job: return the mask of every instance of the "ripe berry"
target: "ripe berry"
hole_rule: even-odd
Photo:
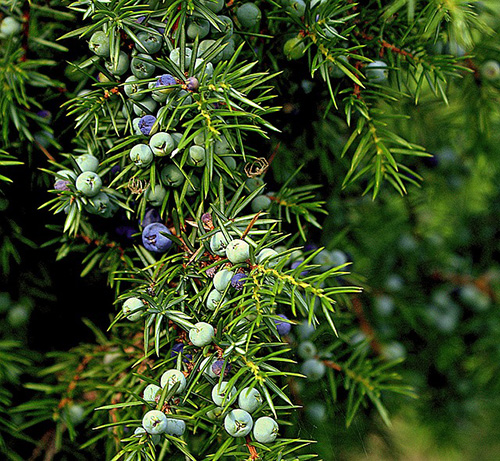
[[[170,369],[163,373],[160,380],[160,384],[162,388],[167,387],[167,392],[173,388],[178,382],[179,384],[174,394],[178,395],[182,393],[185,389],[187,384],[186,379],[183,373],[176,369]]]
[[[176,78],[169,74],[164,74],[159,77],[155,83],[155,87],[162,93],[167,94],[171,92],[175,89],[175,85],[177,85],[177,83]]]
[[[156,117],[152,115],[146,115],[142,117],[141,117],[138,124],[138,127],[142,134],[147,136],[153,134],[157,131],[158,127],[159,126],[155,126],[156,121]]]
[[[157,253],[163,253],[167,251],[172,245],[172,241],[168,237],[162,234],[171,234],[168,228],[164,225],[160,223],[152,223],[145,227],[142,233],[142,242],[145,248],[150,251]]]
[[[149,410],[144,416],[142,421],[142,425],[145,430],[150,434],[154,435],[161,434],[165,432],[167,427],[167,419],[166,415],[162,412],[158,410]]]
[[[262,397],[260,393],[257,389],[253,388],[245,387],[240,393],[238,397],[238,406],[242,409],[250,413],[252,413],[259,408],[263,401]]]
[[[187,85],[188,90],[192,91],[196,91],[199,87],[199,82],[197,78],[195,77],[189,77],[186,82],[186,87]]]
[[[232,368],[230,363],[226,361],[222,360],[216,360],[212,365],[212,369],[213,373],[217,376],[221,375],[223,368],[224,372],[223,376],[225,377],[230,373],[231,369]]]
[[[252,430],[253,422],[252,418],[250,414],[244,410],[240,409],[237,409],[230,411],[224,420],[224,426],[229,435],[236,437],[244,437],[248,435]]]
[[[278,436],[279,426],[275,420],[269,417],[259,417],[255,422],[253,429],[253,433],[254,437],[257,442],[266,444],[274,442]]]
[[[209,324],[205,322],[198,322],[190,329],[189,334],[189,338],[192,343],[196,346],[201,347],[209,344],[213,341],[215,334],[214,328]]]
[[[242,290],[244,286],[247,275],[243,273],[237,273],[232,277],[231,281],[231,285],[237,290]]]
[[[243,240],[239,239],[233,239],[228,245],[226,249],[226,255],[230,262],[234,264],[241,263],[247,260],[250,256],[250,248],[248,243]]]
[[[289,319],[283,314],[279,314],[278,317],[280,317],[286,321],[283,321],[275,319],[274,318],[274,322],[276,325],[277,330],[279,335],[282,336],[289,334],[291,330],[291,325],[287,320]]]

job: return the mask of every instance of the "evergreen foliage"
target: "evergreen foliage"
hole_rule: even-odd
[[[338,459],[354,445],[352,423],[362,435],[391,430],[391,414],[420,396],[420,415],[427,416],[440,406],[442,418],[434,417],[437,434],[446,434],[451,424],[470,410],[472,421],[480,398],[489,399],[498,388],[497,242],[498,186],[495,145],[499,121],[500,59],[498,45],[499,12],[481,3],[458,0],[326,1],[123,0],[54,2],[2,2],[0,22],[1,205],[7,212],[1,219],[1,254],[5,285],[19,302],[0,292],[0,310],[6,319],[0,343],[0,450],[10,459],[32,459],[181,460],[285,460]],[[93,296],[104,321],[95,323],[86,312],[76,314],[92,332],[93,339],[75,338],[71,350],[52,350],[43,358],[31,349],[28,319],[40,306],[57,304],[50,295],[54,266],[33,255],[35,247],[73,265],[81,261],[80,273],[94,289],[106,282],[114,300]],[[32,226],[25,216],[36,208],[42,222]],[[310,424],[332,428],[326,436]],[[435,379],[447,381],[444,388],[434,385]],[[35,267],[22,269],[28,258]]]

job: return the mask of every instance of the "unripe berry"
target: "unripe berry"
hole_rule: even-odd
[[[77,178],[76,181],[76,188],[83,194],[88,197],[93,197],[98,194],[102,186],[102,181],[100,177],[94,172],[89,171],[81,173]]]
[[[221,256],[226,256],[226,251],[228,243],[228,242],[225,236],[222,232],[216,232],[211,238],[210,243],[210,247],[213,253],[214,252],[216,255]]]
[[[229,387],[229,382],[223,381],[215,385],[212,389],[211,395],[214,403],[219,406],[227,405],[231,399],[235,396],[237,391],[234,386]]]
[[[297,350],[298,354],[301,358],[305,360],[313,358],[316,354],[317,353],[317,349],[315,345],[310,341],[305,341],[301,343],[300,343]]]
[[[253,429],[253,433],[254,437],[257,442],[265,444],[274,442],[278,436],[279,426],[275,420],[269,417],[261,417],[256,420]]]
[[[304,54],[306,48],[302,38],[298,37],[294,37],[287,40],[284,45],[283,51],[288,60],[296,60],[301,58]]]
[[[143,31],[138,33],[137,37],[139,41],[142,45],[142,47],[136,44],[137,51],[144,52],[146,51],[147,53],[152,54],[156,53],[161,50],[162,43],[162,39],[161,35],[147,32]]]
[[[76,162],[80,168],[82,172],[89,171],[96,172],[98,168],[99,164],[99,160],[94,156],[90,154],[81,154],[83,155],[76,156],[75,159]]]
[[[111,73],[116,76],[120,76],[127,72],[129,68],[129,59],[128,55],[124,52],[120,51],[117,62],[106,62],[105,65],[106,69]]]
[[[176,165],[172,164],[164,167],[161,172],[160,176],[162,181],[166,186],[173,187],[177,187],[183,184],[185,179],[183,174],[179,168]]]
[[[266,265],[270,267],[273,267],[277,265],[279,261],[279,258],[277,258],[278,252],[272,249],[268,248],[265,248],[260,251],[256,257],[256,260],[258,264]]]
[[[254,213],[261,211],[267,210],[271,205],[272,201],[271,200],[268,196],[264,195],[259,195],[252,200],[251,204],[251,208]]]
[[[228,245],[226,249],[226,255],[230,262],[234,264],[245,262],[250,256],[250,247],[248,243],[243,240],[239,239],[233,239]]]
[[[145,307],[145,305],[141,299],[135,297],[131,297],[124,302],[122,306],[122,311],[124,315],[127,319],[131,321],[135,321],[140,318]]]
[[[381,83],[387,80],[388,71],[386,62],[381,61],[376,61],[369,63],[366,67],[366,76],[369,81],[376,83]]]
[[[206,153],[204,148],[200,146],[195,145],[191,147],[190,146],[188,157],[188,164],[192,166],[199,167],[201,167],[205,165],[206,161]]]
[[[258,25],[261,19],[262,14],[259,8],[253,2],[249,2],[241,5],[237,10],[237,17],[242,26],[246,28],[251,28]]]
[[[134,83],[139,80],[136,76],[132,75],[133,76],[129,76],[125,81],[126,83],[124,86],[124,90],[127,96],[132,99],[135,100],[140,100],[144,99],[146,95],[145,93],[141,94],[137,94],[141,89],[141,85]]]
[[[302,364],[301,369],[302,374],[306,375],[307,379],[313,381],[317,381],[323,377],[325,373],[326,369],[325,364],[319,360],[313,358],[307,360]]]
[[[214,288],[220,292],[224,292],[227,288],[234,274],[234,272],[226,269],[223,269],[218,272],[215,275],[213,279]]]
[[[153,135],[150,140],[149,145],[155,156],[161,157],[165,156],[169,154],[173,151],[175,147],[175,143],[171,135],[165,132],[160,132]]]
[[[250,414],[244,410],[238,409],[230,411],[224,420],[224,426],[229,435],[233,437],[244,437],[248,435],[252,430],[253,422],[252,418]]]
[[[209,310],[213,311],[217,309],[223,304],[227,302],[227,298],[223,298],[223,296],[221,292],[215,289],[209,293],[209,294],[206,301],[206,306]]]
[[[143,428],[150,434],[154,435],[161,434],[165,432],[167,427],[167,419],[166,415],[162,412],[158,410],[151,410],[146,413],[143,418],[142,423]]]
[[[158,386],[154,384],[150,384],[148,385],[147,385],[143,392],[143,399],[149,402],[155,402],[157,397],[161,394],[161,387]]]
[[[129,154],[130,159],[136,166],[141,167],[145,167],[149,165],[152,161],[154,157],[153,153],[148,145],[142,143],[134,146],[131,150]]]
[[[102,31],[96,31],[91,37],[89,41],[89,49],[97,55],[103,57],[109,57],[110,49],[108,36]]]
[[[186,427],[186,425],[184,421],[179,419],[169,418],[167,418],[167,426],[165,432],[169,435],[179,437],[183,435],[185,431]]]
[[[257,389],[253,388],[253,389],[247,387],[242,390],[238,397],[238,406],[242,409],[250,413],[252,413],[259,408],[263,401],[262,397],[260,393]]]
[[[134,76],[140,79],[143,79],[151,77],[155,71],[156,68],[153,62],[151,57],[147,54],[140,53],[133,57],[131,63],[131,70]]]
[[[195,346],[202,347],[209,344],[213,341],[215,334],[214,328],[209,324],[205,322],[199,322],[194,325],[194,328],[191,328],[189,332],[189,339]]]
[[[162,203],[165,197],[167,192],[165,188],[160,184],[155,184],[154,188],[149,187],[146,191],[145,196],[147,201],[151,203],[154,206],[161,206]]]
[[[178,382],[179,384],[174,394],[178,395],[182,393],[185,389],[187,384],[186,379],[183,373],[176,369],[170,369],[163,373],[160,380],[160,384],[162,388],[167,387],[167,392],[173,388]]]

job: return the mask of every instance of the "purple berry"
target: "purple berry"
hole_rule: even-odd
[[[39,117],[47,120],[47,122],[50,122],[52,115],[50,111],[46,110],[41,110],[36,113],[36,115]]]
[[[215,375],[220,376],[224,367],[225,367],[224,373],[224,377],[225,377],[230,373],[231,369],[231,364],[226,362],[226,364],[224,360],[216,360],[212,365],[212,371]]]
[[[170,86],[175,85],[177,84],[176,80],[172,75],[168,74],[162,74],[157,80],[155,84],[156,87]]]
[[[146,211],[143,219],[140,223],[141,227],[145,228],[146,227],[150,224],[154,223],[158,223],[162,221],[159,213],[155,208],[151,208]]]
[[[207,268],[206,273],[209,278],[213,278],[215,276],[216,272],[216,267],[212,267],[208,269]]]
[[[141,24],[142,24],[142,23],[146,18],[146,16],[142,16],[138,17],[135,21],[136,23]]]
[[[199,82],[197,78],[195,77],[189,77],[187,80],[186,85],[188,90],[192,91],[196,91],[199,87]]]
[[[54,185],[54,189],[60,191],[66,191],[70,190],[68,186],[70,183],[70,181],[61,179],[59,179],[55,181]]]
[[[131,226],[127,225],[123,225],[115,227],[115,231],[118,236],[122,237],[127,240],[133,240],[133,235],[137,233],[138,231],[137,229]]]
[[[180,354],[185,356],[184,360],[182,361],[186,363],[188,362],[192,359],[192,355],[190,354],[183,354],[184,344],[180,343],[176,343],[172,348],[171,355],[171,357],[175,357]]]
[[[116,176],[121,170],[121,166],[119,165],[115,165],[111,168],[110,173],[111,175]]]
[[[294,262],[290,265],[291,269],[296,269],[299,265],[303,263],[302,259]],[[301,277],[302,276],[304,276],[308,274],[310,272],[307,270],[300,272]]]
[[[246,274],[242,273],[236,273],[231,279],[231,285],[237,290],[242,290],[244,286],[246,279]]]
[[[201,217],[201,221],[205,224],[207,224],[212,221],[212,217],[210,213],[204,213]]]
[[[279,335],[282,336],[289,334],[291,330],[291,324],[287,322],[288,318],[283,314],[279,314],[278,317],[280,317],[286,321],[274,320]]]
[[[141,117],[138,123],[138,126],[143,135],[148,135],[153,134],[152,131],[154,125],[156,121],[156,117],[152,115],[146,115],[142,117]]]
[[[170,248],[172,244],[172,240],[162,234],[171,234],[168,228],[164,225],[160,223],[152,223],[145,227],[142,233],[142,242],[145,248],[150,251],[157,253],[164,253]]]

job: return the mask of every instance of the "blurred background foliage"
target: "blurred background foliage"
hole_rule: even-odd
[[[391,112],[409,114],[407,119],[394,118],[390,127],[434,156],[411,158],[408,163],[421,186],[407,182],[407,195],[400,196],[389,184],[383,184],[376,199],[364,193],[367,184],[362,181],[342,187],[351,162],[341,152],[351,132],[344,119],[328,108],[330,98],[320,77],[313,79],[303,60],[276,66],[286,68],[279,82],[281,111],[271,121],[283,130],[260,148],[272,154],[271,167],[265,178],[270,190],[277,189],[295,173],[291,185],[320,184],[314,199],[324,202],[328,214],[316,216],[322,228],[309,228],[305,244],[323,246],[352,262],[352,277],[365,291],[356,300],[354,327],[346,335],[376,355],[405,360],[397,367],[405,382],[413,386],[418,398],[384,395],[393,425],[386,428],[375,410],[368,408],[356,416],[348,430],[345,426],[345,405],[332,399],[327,379],[317,386],[298,385],[297,392],[305,408],[297,416],[300,437],[318,439],[317,452],[322,460],[347,459],[499,460],[498,427],[500,423],[500,313],[498,298],[500,291],[500,169],[500,80],[488,81],[481,76],[481,66],[488,60],[500,61],[499,16],[487,12],[487,8],[500,9],[496,1],[473,2],[494,33],[474,35],[474,48],[465,49],[464,72],[451,79],[447,91],[448,106],[439,101],[428,86],[423,88],[418,107],[409,99],[391,105]],[[0,282],[0,433],[0,445],[7,453],[9,444],[22,453],[17,459],[27,459],[49,426],[19,432],[24,423],[22,411],[12,412],[33,394],[22,385],[37,379],[41,369],[51,363],[44,354],[76,348],[80,343],[94,341],[95,334],[80,319],[88,318],[101,329],[106,329],[113,297],[106,287],[106,277],[94,271],[81,280],[79,276],[80,258],[73,254],[55,264],[53,249],[39,247],[54,236],[46,226],[53,219],[45,210],[37,210],[48,187],[35,171],[45,165],[51,146],[57,146],[47,122],[22,108],[40,98],[55,114],[64,97],[63,77],[52,71],[53,78],[43,81],[29,101],[18,100],[20,108],[16,140],[10,136],[11,128],[3,130],[5,149],[23,164],[11,164],[7,153],[0,158],[1,173],[12,180],[1,183],[0,252],[2,271]],[[65,47],[50,46],[72,15],[41,9],[39,20],[55,14],[61,21],[61,28],[41,29],[33,46],[51,49],[42,65],[53,66]],[[70,459],[76,446],[68,443],[58,459]],[[315,337],[316,345],[329,341],[319,331]],[[74,349],[72,360],[76,365],[84,352]],[[64,122],[57,116],[55,124],[64,136]],[[26,143],[33,132],[41,134],[36,143]],[[1,120],[4,127],[17,121]]]

